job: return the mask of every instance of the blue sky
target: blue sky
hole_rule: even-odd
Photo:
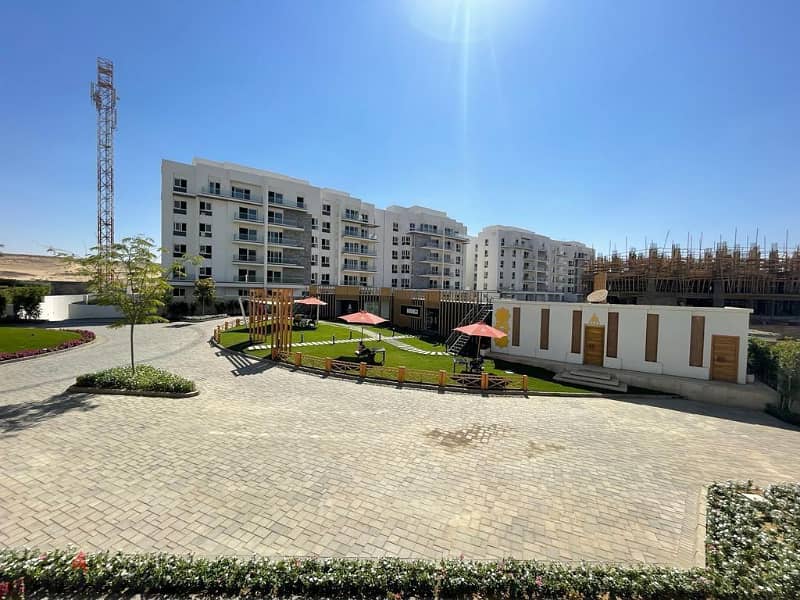
[[[553,237],[582,240],[606,252],[609,245],[642,247],[647,240],[704,241],[766,237],[768,242],[800,242],[800,35],[800,3],[794,1],[602,0],[416,0],[235,2],[5,2],[0,5],[0,82],[0,240],[8,251],[44,252],[48,246],[82,252],[95,241],[95,114],[87,93],[98,54],[114,59],[120,103],[116,148],[116,219],[118,236],[139,233],[160,237],[160,159],[188,161],[194,156],[241,163],[307,179],[317,185],[345,190],[379,206],[416,203],[448,211],[474,231],[494,223],[523,226]]]

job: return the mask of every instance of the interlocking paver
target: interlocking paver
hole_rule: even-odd
[[[514,555],[521,558],[665,563],[687,566],[694,561],[700,487],[716,479],[753,479],[761,483],[800,479],[800,432],[765,415],[665,400],[614,401],[601,398],[497,398],[407,390],[321,378],[223,354],[207,342],[214,323],[178,327],[157,325],[136,328],[138,359],[195,378],[202,393],[196,398],[181,400],[62,393],[77,374],[125,362],[127,331],[95,326],[98,342],[60,355],[0,366],[0,522],[0,545],[54,547],[74,544],[83,548],[228,554],[438,557],[445,555],[487,558]]]

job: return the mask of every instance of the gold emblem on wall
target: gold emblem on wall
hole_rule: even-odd
[[[594,313],[590,319],[588,323],[589,326],[593,326],[595,327],[600,326],[602,325],[596,313]]]
[[[505,337],[494,340],[496,346],[504,348],[508,345],[509,323],[509,318],[510,314],[507,308],[499,308],[495,313],[495,327],[508,335]]]

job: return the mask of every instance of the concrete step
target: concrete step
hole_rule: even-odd
[[[565,371],[556,375],[553,379],[560,383],[573,384],[577,386],[588,387],[623,393],[627,392],[628,385],[620,381],[615,377],[611,376],[608,378],[588,377],[584,374],[598,375],[594,372],[583,371],[584,375],[576,374],[581,371]]]
[[[617,378],[609,373],[599,371],[595,371],[587,369],[577,369],[575,370],[570,370],[569,372],[579,377],[584,377],[608,381]]]

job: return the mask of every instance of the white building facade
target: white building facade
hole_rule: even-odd
[[[527,358],[705,380],[711,379],[742,384],[746,382],[748,332],[751,309],[733,308],[689,307],[548,302],[529,302],[504,298],[493,301],[494,325],[507,333],[507,337],[492,341],[492,352],[509,360]]]
[[[162,258],[163,266],[170,266],[177,257],[200,256],[202,264],[188,265],[171,279],[176,299],[190,299],[195,280],[206,277],[214,278],[221,300],[247,295],[249,288],[290,287],[300,292],[310,284],[375,287],[464,289],[466,227],[441,212],[419,207],[391,206],[384,210],[341,191],[313,186],[307,181],[244,166],[195,158],[191,164],[164,160],[162,164],[162,245],[167,251]]]
[[[486,227],[469,240],[465,287],[472,290],[496,290],[508,296],[525,300],[554,301],[577,301],[579,297],[581,275],[584,264],[595,255],[593,249],[579,242],[569,241],[558,241],[525,229],[507,226],[495,225]]]

